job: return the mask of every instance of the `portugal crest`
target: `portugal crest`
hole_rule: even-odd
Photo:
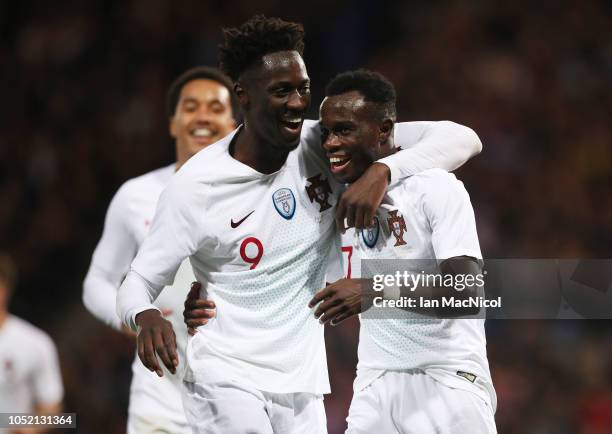
[[[321,179],[321,173],[306,179],[310,184],[305,187],[306,191],[311,202],[315,201],[319,204],[320,208],[320,213],[332,207],[328,201],[328,196],[332,193],[331,188],[326,178]]]
[[[274,206],[278,213],[285,219],[290,220],[293,216],[295,212],[296,206],[296,202],[295,197],[292,191],[288,188],[281,188],[273,193],[272,198]]]
[[[403,216],[397,214],[399,210],[392,210],[394,211],[389,211],[389,215],[387,219],[388,225],[390,232],[392,232],[396,239],[395,247],[407,244],[406,243],[403,238],[404,233],[406,230],[406,224]]]
[[[362,230],[361,232],[363,241],[369,248],[373,248],[376,244],[379,236],[380,231],[380,227],[378,217],[374,216],[374,224],[371,226]]]

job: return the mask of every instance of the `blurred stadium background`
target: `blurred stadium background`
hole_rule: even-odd
[[[19,265],[20,279],[10,310],[50,333],[58,345],[66,390],[65,410],[78,413],[79,433],[124,433],[134,343],[93,319],[81,305],[81,284],[102,228],[105,211],[114,192],[124,180],[169,163],[174,158],[164,110],[165,91],[172,79],[186,68],[200,64],[215,65],[221,25],[237,25],[256,12],[303,22],[307,33],[305,58],[313,84],[311,116],[315,118],[325,82],[340,71],[363,66],[385,73],[398,87],[400,120],[454,120],[476,129],[484,144],[484,152],[459,171],[475,206],[483,255],[490,258],[610,258],[612,239],[612,3],[589,1],[496,2],[476,1],[415,2],[363,1],[260,2],[135,0],[99,2],[0,1],[0,53],[4,103],[0,108],[0,248],[11,253]],[[488,321],[487,326],[489,359],[499,402],[496,418],[500,433],[570,433],[595,434],[612,432],[612,328],[607,321]],[[326,332],[333,394],[326,398],[330,434],[343,433],[354,373],[357,323],[353,321]]]

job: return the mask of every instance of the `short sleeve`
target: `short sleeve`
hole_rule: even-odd
[[[63,387],[57,351],[54,342],[46,335],[42,335],[38,348],[39,353],[38,364],[34,373],[33,385],[34,389],[34,395],[36,403],[46,405],[51,405],[61,402],[63,398]]]
[[[474,213],[468,193],[461,182],[457,180],[455,176],[441,170],[431,170],[422,176],[420,182],[424,182],[425,192],[422,198],[423,210],[428,219],[432,232],[432,243],[436,258],[440,262],[451,257],[466,256],[482,259],[477,233]]]

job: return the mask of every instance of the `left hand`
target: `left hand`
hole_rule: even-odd
[[[336,223],[338,228],[343,234],[348,227],[354,227],[358,229],[363,229],[372,226],[375,213],[382,201],[388,187],[390,176],[390,171],[389,167],[382,163],[373,163],[363,174],[359,179],[350,185],[340,198],[336,210]],[[347,225],[343,225],[346,217]]]
[[[188,333],[190,336],[194,336],[199,326],[207,324],[210,319],[215,317],[216,313],[216,304],[211,300],[199,298],[201,283],[197,282],[192,282],[190,290],[185,301],[183,314],[184,322],[188,328]]]
[[[329,323],[334,326],[349,317],[360,313],[368,308],[370,303],[364,296],[363,286],[366,279],[340,279],[315,294],[309,303],[311,309],[321,301],[314,314],[317,319],[322,323]]]

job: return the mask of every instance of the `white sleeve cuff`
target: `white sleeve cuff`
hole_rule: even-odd
[[[152,303],[157,297],[163,288],[163,285],[154,285],[150,283],[136,272],[131,270],[124,280],[118,292],[116,306],[118,315],[126,326],[137,332],[137,327],[135,321],[135,316],[145,310],[154,309],[160,311]]]

